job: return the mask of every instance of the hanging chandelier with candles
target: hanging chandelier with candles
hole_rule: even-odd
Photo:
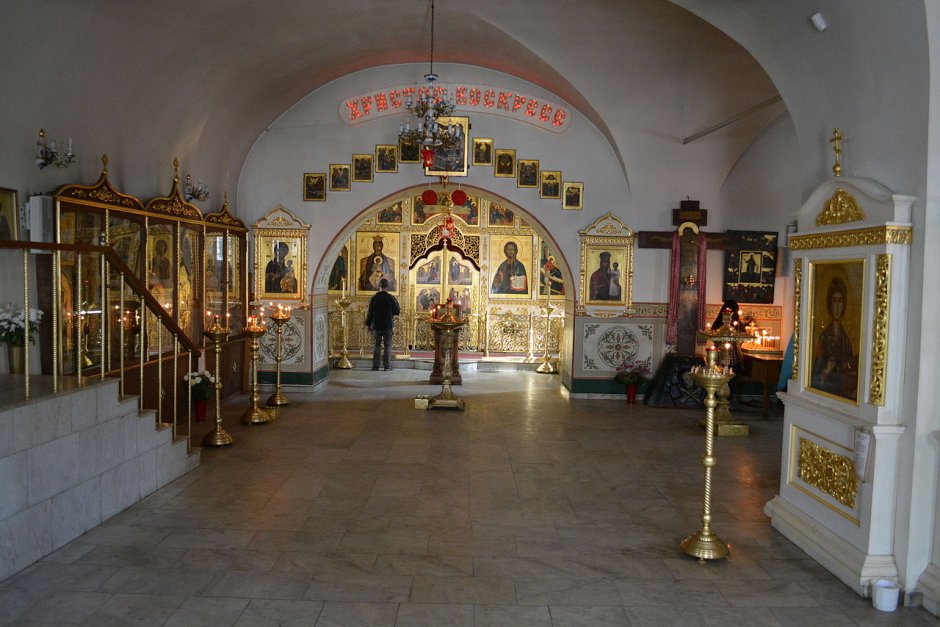
[[[421,146],[420,152],[423,164],[427,167],[433,166],[435,151],[439,149],[446,150],[463,142],[463,127],[459,124],[441,124],[438,118],[450,116],[456,108],[453,96],[449,96],[447,88],[435,87],[435,82],[438,77],[433,70],[434,46],[434,0],[431,0],[431,27],[429,72],[424,76],[427,86],[418,90],[418,97],[407,96],[404,104],[410,113],[418,119],[414,128],[409,120],[402,121],[399,127],[399,139],[402,143]]]

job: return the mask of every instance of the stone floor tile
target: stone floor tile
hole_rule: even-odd
[[[396,627],[474,627],[474,610],[473,605],[445,604],[402,603],[399,607],[397,616]]]
[[[215,597],[228,597],[256,599],[302,599],[311,577],[305,575],[274,573],[268,573],[253,571],[232,571],[220,573],[208,587],[202,592],[200,596]]]
[[[629,627],[631,624],[623,607],[597,607],[550,605],[549,610],[553,627]]]
[[[187,598],[170,616],[164,624],[167,627],[216,627],[236,624],[248,605],[249,599],[211,598],[200,597],[196,598]]]
[[[111,597],[111,593],[102,593],[82,591],[63,591],[53,593],[39,600],[19,615],[16,621],[22,623],[81,624],[101,607]]]
[[[176,609],[180,607],[186,599],[181,596],[132,594],[117,593],[113,595],[90,616],[85,623],[99,627],[112,626],[117,627],[125,625],[156,626],[163,625]]]
[[[412,577],[408,575],[387,575],[358,574],[354,575],[320,575],[315,577],[309,583],[303,595],[303,599],[310,600],[380,603],[390,602],[408,602],[411,594]]]
[[[490,603],[501,604],[515,604],[515,588],[511,579],[495,577],[457,577],[435,578],[419,576],[414,578],[412,590],[411,601],[415,603],[445,603],[468,604]]]
[[[614,582],[609,579],[582,579],[570,577],[550,577],[546,578],[514,578],[517,603],[521,605],[573,605],[596,606],[622,606],[622,599]]]
[[[478,604],[474,606],[474,627],[552,627],[552,619],[547,606],[528,606]]]
[[[252,599],[235,624],[238,627],[305,627],[315,625],[324,604],[318,601],[286,600]]]
[[[399,605],[395,603],[360,603],[338,602],[325,602],[316,623],[316,627],[391,627],[395,625]]]

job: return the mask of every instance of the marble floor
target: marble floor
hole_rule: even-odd
[[[291,403],[274,423],[251,427],[238,423],[245,397],[227,402],[225,426],[237,441],[229,448],[203,450],[201,467],[0,584],[0,624],[171,625],[529,626],[682,625],[940,625],[920,608],[901,608],[893,614],[879,613],[771,528],[761,508],[775,494],[779,477],[781,417],[761,420],[750,410],[751,436],[717,441],[713,511],[715,532],[733,546],[731,559],[702,564],[679,553],[678,542],[700,526],[703,481],[701,412],[652,409],[618,400],[568,400],[554,377],[527,373],[468,373],[458,391],[467,401],[467,411],[414,409],[414,396],[437,391],[423,383],[429,373],[412,370],[377,371],[334,371],[328,388],[314,395],[288,390]]]

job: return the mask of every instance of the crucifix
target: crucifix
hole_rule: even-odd
[[[727,233],[706,233],[699,228],[707,224],[707,210],[701,209],[699,201],[682,200],[679,209],[673,209],[673,223],[677,230],[668,232],[658,231],[642,231],[638,233],[638,248],[672,249],[673,253],[669,294],[670,317],[669,324],[675,325],[675,333],[667,329],[666,343],[675,344],[677,353],[681,355],[691,355],[695,353],[696,333],[703,325],[705,291],[704,254],[706,250],[720,250],[726,248],[731,239]]]

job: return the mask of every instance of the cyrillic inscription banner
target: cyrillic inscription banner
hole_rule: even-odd
[[[438,99],[453,100],[457,110],[468,113],[480,112],[504,116],[528,123],[555,133],[563,133],[570,124],[569,110],[564,106],[507,89],[488,86],[462,84],[442,84],[433,86],[433,96]],[[344,99],[339,106],[339,115],[347,125],[356,125],[377,118],[408,113],[404,103],[410,98],[414,101],[426,94],[431,95],[428,86],[410,86],[387,88]]]

